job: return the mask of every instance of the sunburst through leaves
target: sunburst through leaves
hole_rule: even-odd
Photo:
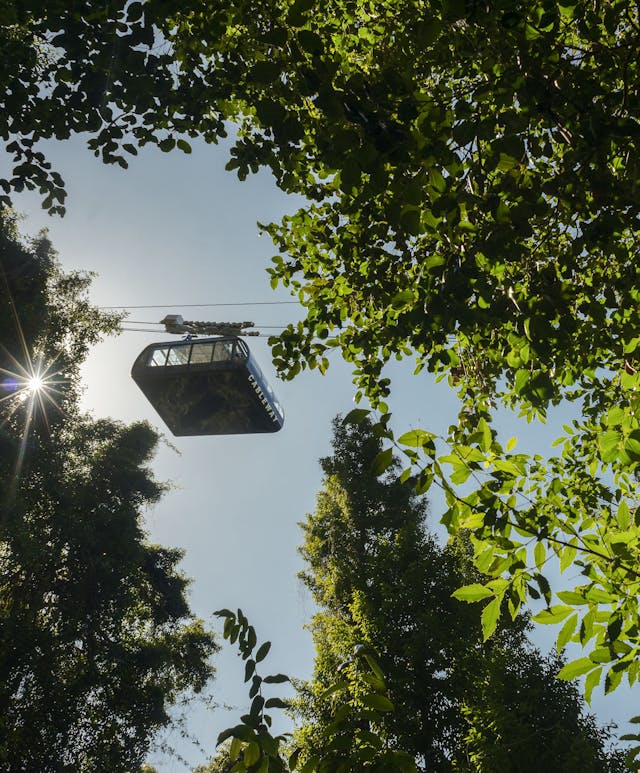
[[[62,375],[55,367],[55,362],[45,364],[40,360],[33,362],[30,358],[26,366],[18,362],[15,358],[11,357],[14,367],[13,372],[0,367],[0,417],[0,426],[5,425],[17,411],[24,407],[26,402],[27,417],[31,418],[36,411],[40,411],[46,422],[47,410],[51,406],[60,411],[61,407],[57,398],[62,394],[59,388],[65,381]]]

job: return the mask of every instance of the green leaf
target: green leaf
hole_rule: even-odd
[[[420,429],[416,429],[405,433],[398,438],[398,444],[413,448],[421,448],[426,444],[432,441],[434,437],[433,434]]]
[[[260,758],[260,747],[256,742],[252,741],[247,744],[244,750],[244,755],[243,760],[246,766],[250,766],[256,763]]]
[[[342,423],[343,425],[352,424],[359,424],[366,418],[370,415],[371,411],[366,409],[357,408],[353,409],[343,418]]]
[[[255,772],[256,773],[268,773],[269,767],[269,756],[264,756],[259,766]]]
[[[172,137],[168,137],[158,142],[159,149],[163,152],[168,152],[174,149],[176,142]]]
[[[284,674],[276,674],[274,675],[270,675],[264,678],[264,682],[269,684],[278,683],[283,683],[291,681],[288,676]]]
[[[366,695],[362,699],[362,703],[367,707],[382,712],[389,712],[394,710],[394,707],[392,703],[386,696],[376,693],[371,693]]]
[[[238,738],[246,742],[250,741],[254,736],[254,732],[252,728],[244,724],[240,724],[222,731],[218,736],[216,743],[217,747],[229,738]]]
[[[316,33],[309,30],[302,30],[298,32],[298,41],[302,49],[307,52],[313,54],[321,53],[323,49],[323,42],[321,37]]]
[[[588,674],[585,680],[584,691],[585,699],[588,704],[592,703],[591,702],[591,698],[593,690],[599,683],[602,671],[602,667],[598,667],[593,671]]]
[[[592,587],[586,593],[586,598],[590,601],[598,603],[615,603],[617,596],[600,588]]]
[[[265,707],[266,709],[275,708],[285,709],[289,708],[290,704],[279,698],[275,697],[266,700]]]
[[[366,661],[374,676],[380,681],[384,682],[384,674],[377,661],[370,653],[364,651],[363,656]]]
[[[417,236],[421,234],[423,230],[422,226],[420,210],[416,207],[410,206],[406,206],[403,211],[400,220],[400,224],[403,230],[410,235]],[[395,308],[401,308],[405,306],[407,302],[401,303],[399,306],[394,303],[395,297],[392,301],[392,306]],[[414,298],[412,293],[411,300]]]
[[[573,19],[576,6],[576,4],[570,5],[565,5],[559,2],[559,10],[561,14],[565,20],[570,21]]]
[[[589,672],[594,668],[594,664],[590,658],[582,657],[566,664],[560,671],[557,676],[561,680],[569,681]]]
[[[623,530],[627,530],[631,524],[631,517],[629,509],[626,500],[622,500],[619,505],[616,518],[617,518],[618,526]]]
[[[415,291],[411,290],[403,290],[395,295],[391,300],[391,304],[393,308],[397,309],[401,309],[405,307],[414,303],[415,299]]]
[[[178,148],[186,154],[191,154],[192,150],[191,146],[186,140],[182,139],[178,139],[176,144]]]
[[[458,589],[451,595],[456,599],[470,603],[476,602],[492,596],[494,595],[489,589],[482,585],[477,583],[474,583]]]
[[[575,606],[588,604],[588,600],[584,596],[584,595],[575,591],[560,591],[556,593],[558,598],[566,604]]]
[[[229,758],[232,762],[236,760],[241,752],[243,743],[241,739],[234,737],[230,745],[229,750]]]
[[[478,430],[481,434],[481,440],[480,445],[481,449],[485,452],[489,451],[491,447],[493,439],[491,429],[490,427],[484,418],[481,418],[478,424]]]
[[[267,655],[271,647],[271,643],[268,641],[262,644],[259,648],[255,656],[256,663],[262,662]]]
[[[575,630],[578,619],[578,615],[574,614],[566,620],[558,635],[556,645],[558,651],[562,651],[570,640]]]
[[[609,647],[598,647],[590,653],[590,659],[595,663],[608,663],[615,659],[615,656],[610,651]]]
[[[571,544],[561,550],[560,557],[560,572],[564,572],[568,567],[572,565],[574,560],[577,553],[577,547]],[[576,542],[573,539],[572,542]]]
[[[624,443],[624,449],[625,451],[632,461],[640,461],[640,438],[629,436]]]
[[[497,597],[487,605],[484,609],[481,616],[481,621],[484,641],[487,641],[496,629],[497,624],[500,614],[502,597]]]
[[[616,664],[610,668],[605,678],[605,694],[612,692],[620,685],[624,671],[618,668],[618,664]]]
[[[613,462],[617,458],[621,439],[620,433],[616,430],[607,430],[607,431],[598,435],[598,446],[600,450],[600,456],[603,462]]]
[[[463,462],[460,462],[455,465],[452,473],[450,477],[452,482],[456,485],[461,485],[467,481],[471,474],[471,469],[468,465]]]
[[[374,475],[379,476],[393,464],[393,452],[392,448],[387,448],[376,455],[372,463],[372,471]]]
[[[554,624],[562,621],[563,620],[574,611],[571,607],[558,605],[550,608],[542,610],[531,618],[535,622],[543,624]]]

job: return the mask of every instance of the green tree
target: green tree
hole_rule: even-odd
[[[621,754],[607,752],[608,732],[583,713],[583,704],[574,685],[555,679],[562,662],[555,656],[544,657],[526,640],[527,620],[521,616],[498,629],[491,641],[482,643],[481,621],[475,607],[459,603],[451,596],[462,583],[481,579],[469,564],[468,545],[459,539],[442,549],[425,529],[426,503],[398,480],[394,469],[380,479],[371,471],[383,441],[373,433],[370,422],[347,426],[335,421],[332,456],[321,460],[326,477],[314,511],[304,522],[305,541],[302,551],[307,567],[302,576],[319,607],[311,625],[316,651],[314,680],[304,686],[296,708],[303,723],[296,736],[306,758],[322,752],[322,732],[332,720],[326,694],[358,642],[374,650],[387,683],[389,700],[399,709],[386,715],[382,733],[390,744],[409,753],[424,771],[509,771],[527,773],[546,769],[568,771],[624,771]]]
[[[0,318],[2,387],[0,446],[0,768],[7,771],[126,771],[140,768],[155,732],[170,724],[169,710],[178,698],[203,689],[213,673],[208,657],[217,649],[212,635],[190,612],[186,597],[187,581],[178,570],[181,551],[148,544],[140,521],[143,510],[157,501],[165,488],[154,479],[149,467],[159,436],[145,423],[129,425],[86,417],[78,411],[78,369],[89,347],[103,334],[112,332],[117,320],[90,307],[85,292],[90,278],[79,274],[63,275],[44,236],[30,244],[19,242],[14,225],[4,215],[0,237]],[[29,379],[39,374],[42,387],[32,391]]]
[[[215,755],[211,758],[207,764],[197,766],[192,773],[230,773],[236,761],[230,759],[230,743],[225,743],[220,748]]]

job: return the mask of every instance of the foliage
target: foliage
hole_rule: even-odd
[[[51,138],[63,140],[74,134],[88,134],[88,147],[106,162],[128,167],[127,157],[138,153],[138,148],[151,142],[165,152],[177,148],[188,154],[192,150],[184,136],[199,136],[213,142],[226,131],[214,104],[226,95],[217,88],[205,63],[192,72],[178,67],[167,37],[172,24],[171,15],[182,4],[163,1],[99,3],[86,0],[63,2],[29,2],[17,1],[0,5],[0,38],[4,54],[0,72],[0,133],[12,162],[12,176],[0,180],[4,193],[0,201],[9,205],[11,192],[37,188],[43,196],[43,206],[52,213],[64,214],[66,193],[62,179],[38,147],[38,141]]]
[[[458,603],[450,595],[462,582],[476,581],[470,586],[484,592],[483,579],[470,566],[468,544],[460,538],[441,548],[425,529],[425,500],[412,494],[410,488],[399,483],[395,469],[378,478],[371,468],[383,445],[369,422],[348,426],[335,421],[332,456],[321,460],[326,477],[314,511],[304,522],[305,541],[302,551],[306,566],[303,578],[319,608],[310,626],[316,647],[314,680],[302,687],[295,709],[302,726],[295,733],[305,759],[324,749],[323,732],[334,722],[325,699],[343,660],[359,641],[377,653],[391,702],[403,710],[384,715],[379,738],[390,748],[403,749],[425,771],[538,771],[542,769],[570,771],[623,771],[622,754],[605,750],[611,734],[582,713],[584,707],[575,687],[554,677],[563,662],[556,656],[543,657],[526,639],[527,622],[522,616],[500,625],[490,641],[483,643],[478,608]],[[356,717],[348,720],[357,728]]]
[[[216,648],[213,637],[190,612],[186,597],[187,581],[177,570],[181,552],[147,543],[140,521],[143,510],[158,500],[164,490],[148,468],[159,438],[146,423],[129,425],[82,416],[78,407],[78,369],[91,344],[112,330],[117,320],[90,307],[85,296],[88,277],[62,274],[49,244],[43,237],[30,245],[19,243],[13,225],[5,220],[0,235],[0,322],[2,383],[0,452],[0,766],[3,770],[82,771],[139,769],[155,732],[170,723],[169,708],[182,696],[202,689],[213,674],[208,658]],[[45,383],[41,391],[29,393],[26,380],[38,372]]]
[[[232,643],[238,642],[240,654],[245,662],[245,682],[252,681],[249,696],[252,701],[249,713],[241,717],[241,723],[222,732],[218,738],[218,745],[230,741],[202,772],[265,773],[273,771],[308,773],[334,773],[364,771],[375,773],[413,773],[416,769],[412,757],[404,752],[388,748],[383,739],[383,716],[395,709],[386,695],[387,687],[382,673],[372,652],[361,646],[355,648],[352,656],[342,664],[334,681],[322,696],[332,720],[319,730],[321,742],[318,753],[300,760],[302,748],[293,748],[287,759],[283,757],[286,735],[273,736],[271,732],[272,719],[266,708],[288,708],[288,702],[278,698],[265,699],[262,693],[263,685],[289,682],[283,673],[260,678],[255,666],[267,656],[271,645],[268,641],[259,646],[255,631],[240,609],[237,614],[225,609],[215,613],[224,619],[224,637]]]
[[[221,745],[214,756],[211,758],[207,764],[199,765],[193,769],[193,773],[229,773],[234,766],[235,762],[230,759],[230,745],[228,742]]]
[[[578,690],[573,684],[557,679],[556,675],[563,662],[558,656],[543,658],[532,648],[521,647],[514,651],[505,653],[489,679],[481,679],[461,709],[467,726],[464,739],[465,759],[457,761],[457,769],[485,771],[512,771],[520,773],[535,773],[545,768],[573,773],[603,770],[621,772],[635,770],[624,763],[625,754],[620,750],[606,750],[614,736],[610,727],[598,727],[593,717],[583,713],[584,704]]]
[[[286,683],[290,680],[285,674],[277,674],[261,677],[257,670],[257,665],[265,659],[271,647],[271,642],[265,642],[259,645],[255,630],[241,610],[234,614],[229,610],[223,609],[215,613],[224,620],[223,636],[233,644],[238,643],[239,653],[245,662],[245,683],[251,682],[249,693],[251,704],[249,712],[241,717],[241,723],[220,733],[217,743],[219,745],[230,738],[229,758],[237,768],[233,773],[263,773],[267,770],[277,771],[285,771],[286,767],[280,753],[280,748],[285,738],[282,734],[273,738],[270,731],[272,720],[271,714],[267,713],[268,709],[286,708],[287,703],[277,697],[265,698],[263,693],[265,685]]]

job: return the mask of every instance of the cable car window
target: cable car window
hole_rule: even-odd
[[[197,343],[192,345],[190,364],[207,364],[211,362],[212,358],[212,354],[214,347],[214,343]]]
[[[164,366],[166,362],[167,356],[169,349],[167,348],[159,348],[157,349],[153,349],[151,353],[148,361],[148,365],[153,366]]]
[[[190,350],[191,346],[181,346],[171,347],[168,354],[167,365],[172,366],[184,365],[188,364]]]
[[[213,357],[213,361],[228,361],[232,359],[233,347],[233,342],[229,341],[216,341]]]

